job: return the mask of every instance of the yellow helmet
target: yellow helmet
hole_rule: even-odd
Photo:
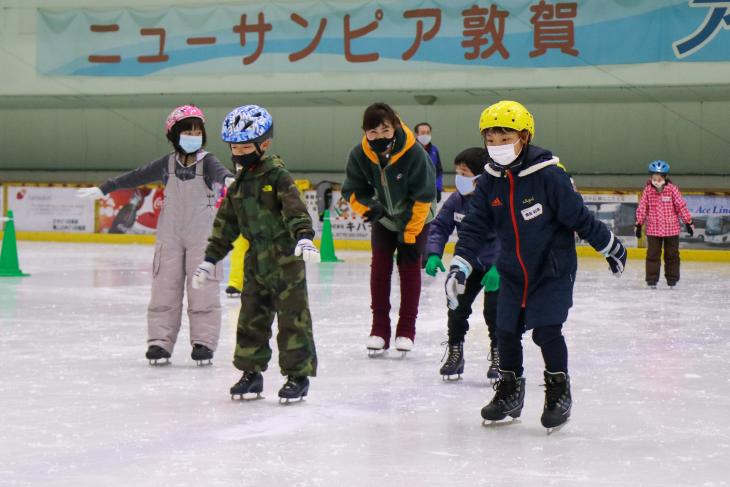
[[[526,130],[530,133],[531,139],[534,138],[534,119],[528,110],[520,103],[513,101],[500,101],[484,109],[479,120],[479,127],[480,133],[489,128],[494,127],[505,127],[519,131]]]

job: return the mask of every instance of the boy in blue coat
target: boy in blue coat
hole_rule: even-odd
[[[574,232],[605,256],[614,275],[621,276],[626,260],[626,250],[605,224],[593,217],[572,185],[569,176],[558,166],[559,160],[551,152],[531,144],[535,132],[533,118],[525,107],[515,101],[501,101],[485,109],[480,117],[479,128],[492,161],[478,182],[469,211],[465,217],[445,286],[449,306],[454,309],[469,277],[476,265],[485,235],[494,227],[500,242],[500,252],[497,265],[501,278],[497,314],[497,333],[500,358],[500,376],[493,399],[480,411],[484,420],[494,421],[519,417],[523,408],[525,380],[523,376],[522,333],[532,328],[532,340],[540,347],[545,364],[545,400],[541,423],[549,432],[565,423],[569,417],[572,403],[568,370],[568,351],[561,331],[572,303],[573,286],[577,268]]]
[[[492,380],[499,379],[499,357],[496,342],[495,330],[496,326],[496,307],[499,285],[499,273],[494,265],[499,249],[496,234],[491,229],[483,238],[483,243],[475,264],[474,270],[465,282],[465,292],[458,297],[458,307],[448,310],[448,356],[439,373],[445,378],[462,374],[464,370],[463,342],[469,327],[468,319],[472,311],[472,303],[485,287],[483,315],[488,328],[490,340],[490,357],[491,363],[486,377]],[[437,216],[431,223],[426,251],[428,258],[425,269],[426,273],[435,277],[438,270],[446,271],[441,260],[446,243],[455,228],[460,236],[461,222],[468,210],[469,203],[478,179],[483,172],[488,159],[487,151],[482,147],[474,147],[465,150],[458,154],[454,161],[456,171],[455,184],[457,191],[451,194],[444,203]]]

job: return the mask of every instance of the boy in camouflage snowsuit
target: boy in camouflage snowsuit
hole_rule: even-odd
[[[308,302],[305,268],[305,261],[319,261],[319,254],[311,239],[314,235],[311,219],[293,179],[280,158],[264,154],[270,144],[273,131],[271,116],[261,107],[251,105],[237,108],[227,116],[223,124],[222,139],[231,145],[233,163],[243,166],[222,203],[215,220],[203,262],[199,268],[199,281],[207,278],[207,268],[224,258],[240,234],[249,241],[250,246],[245,258],[245,272],[233,365],[244,372],[240,381],[231,388],[232,396],[263,392],[263,378],[261,373],[267,369],[272,353],[269,343],[274,315],[278,316],[278,330],[277,340],[281,373],[289,378],[278,394],[283,399],[301,398],[307,394],[309,383],[307,377],[316,375],[317,361]]]

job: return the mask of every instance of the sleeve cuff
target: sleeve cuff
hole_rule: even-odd
[[[204,259],[205,262],[209,262],[215,265],[218,262],[217,259],[214,258],[210,256],[206,255]]]

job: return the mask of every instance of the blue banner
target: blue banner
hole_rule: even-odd
[[[267,3],[153,10],[38,10],[37,72],[54,76],[127,76],[312,72],[378,72],[468,69],[474,67],[541,68],[665,62],[730,62],[730,1],[706,0],[667,0],[663,2],[641,2],[621,0],[558,2],[542,0],[518,0],[496,3],[466,1],[408,0],[398,1]]]

